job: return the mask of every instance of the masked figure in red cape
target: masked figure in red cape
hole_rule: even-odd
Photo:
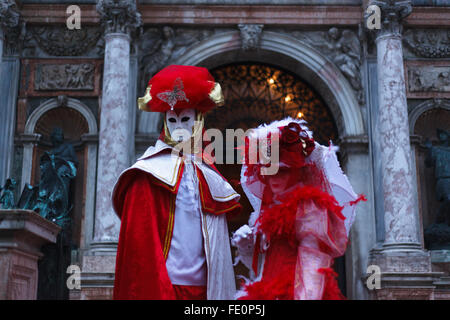
[[[223,96],[220,87],[205,68],[173,65],[160,71],[150,80],[144,97],[138,100],[139,108],[144,111],[165,112],[164,129],[155,145],[150,147],[136,163],[120,175],[113,192],[113,206],[121,220],[121,226],[117,254],[114,293],[114,299],[232,299],[235,293],[235,283],[226,218],[226,213],[236,213],[240,211],[239,196],[212,164],[210,156],[206,160],[201,143],[203,130],[203,113],[218,105],[223,104]]]
[[[334,258],[343,255],[346,249],[348,232],[354,218],[354,205],[364,197],[357,197],[339,166],[335,153],[335,147],[324,147],[314,141],[311,133],[306,129],[304,121],[289,118],[255,128],[248,136],[246,142],[246,155],[241,175],[241,184],[255,210],[250,217],[248,225],[244,225],[233,234],[232,244],[238,248],[236,263],[240,261],[250,269],[251,280],[247,280],[237,295],[238,299],[273,300],[301,300],[344,299],[337,285],[336,275],[332,268]],[[271,153],[279,151],[278,170],[276,174],[264,174],[264,161],[252,156],[250,145],[258,143],[262,138],[269,142]]]

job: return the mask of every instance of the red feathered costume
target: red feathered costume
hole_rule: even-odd
[[[356,196],[338,166],[334,151],[315,143],[310,134],[302,125],[303,121],[288,118],[265,126],[261,126],[253,131],[246,143],[246,156],[241,177],[242,186],[255,210],[248,225],[238,230],[233,237],[233,242],[238,248],[238,259],[251,268],[255,276],[240,289],[240,299],[263,300],[293,300],[344,299],[337,285],[336,274],[331,267],[335,258],[344,254],[347,243],[347,234],[353,218],[353,210],[352,205],[356,204]],[[261,169],[265,166],[258,161],[252,164],[250,144],[262,140],[273,139],[271,146],[271,153],[279,151],[279,171],[274,175],[263,175]],[[338,202],[333,193],[339,190],[344,197],[345,201]],[[254,250],[250,253],[248,241],[253,238]],[[252,259],[245,258],[246,253]],[[272,137],[276,132],[277,138]]]
[[[225,214],[240,212],[239,196],[211,163],[207,164],[203,161],[201,152],[195,155],[183,155],[175,151],[164,131],[154,146],[150,147],[134,165],[122,173],[113,190],[113,206],[121,221],[121,226],[117,253],[114,292],[114,299],[232,299],[235,292],[230,246]],[[207,70],[203,68],[184,66],[170,66],[160,72],[152,78],[147,89],[146,97],[139,99],[140,109],[163,112],[172,109],[192,108],[202,113],[216,104],[210,92],[217,87]],[[174,230],[184,233],[181,238],[177,233],[178,246],[189,249],[190,229],[183,230],[184,221],[195,224],[191,219],[199,219],[199,234],[192,235],[192,239],[201,239],[201,257],[205,258],[206,278],[205,283],[201,285],[173,285],[167,263],[173,248]],[[192,259],[179,250],[174,257]],[[172,266],[173,277],[184,277],[178,273],[177,268]],[[198,203],[198,210],[192,207],[183,203]],[[186,278],[190,281],[194,277],[188,274]],[[188,194],[180,194],[181,187]]]

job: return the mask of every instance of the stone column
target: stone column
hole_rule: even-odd
[[[130,52],[131,32],[142,23],[134,0],[98,0],[97,9],[105,30],[105,48],[100,120],[97,172],[97,185],[93,239],[90,246],[90,250],[82,258],[81,292],[80,299],[111,299],[114,281],[115,263],[115,257],[120,227],[120,221],[112,209],[111,195],[113,186],[120,173],[130,165],[131,157],[130,147],[133,143],[133,138],[130,133],[133,127],[132,108],[136,108],[135,104],[130,104],[130,74]]]
[[[0,91],[2,98],[0,101],[0,155],[0,185],[3,185],[5,179],[10,176],[11,160],[13,152],[14,118],[15,120],[15,100],[17,95],[18,81],[18,59],[9,59],[6,63],[3,56],[5,43],[6,39],[5,35],[9,34],[10,38],[14,37],[17,28],[19,24],[19,19],[20,15],[14,0],[0,0],[0,78],[2,79],[0,83]],[[14,97],[10,96],[15,93]],[[10,32],[14,29],[15,32]],[[17,43],[20,41],[14,41]]]
[[[375,137],[379,142],[381,147],[380,154],[382,178],[382,183],[384,202],[384,216],[385,236],[382,246],[372,250],[369,264],[378,265],[382,274],[382,290],[375,290],[375,297],[379,299],[389,299],[419,297],[425,299],[432,297],[432,287],[431,266],[429,254],[423,250],[419,230],[420,226],[417,205],[417,192],[410,141],[407,104],[403,62],[402,41],[402,21],[412,12],[412,6],[410,1],[379,0],[370,2],[381,9],[381,29],[376,31],[378,87],[378,99],[377,120],[375,124]]]
[[[4,35],[3,27],[0,24],[0,63],[2,62],[3,52]]]
[[[364,300],[368,298],[368,293],[366,289],[365,284],[361,279],[366,273],[370,250],[371,250],[376,242],[375,219],[372,184],[372,178],[370,170],[369,140],[367,135],[360,135],[356,136],[347,136],[342,138],[338,144],[340,152],[342,167],[356,193],[366,195],[367,201],[358,203],[356,207],[356,212],[355,219],[350,232],[350,239],[345,256],[346,286],[346,295],[349,299],[356,300]]]
[[[136,10],[135,1],[129,0],[116,1],[112,0],[102,0],[97,3],[97,8],[105,28],[105,47],[102,100],[101,105],[98,160],[97,190],[93,250],[110,251],[117,241],[119,232],[119,220],[112,209],[111,196],[112,188],[120,173],[130,165],[130,143],[132,138],[129,129],[132,124],[130,117],[130,109],[135,105],[130,105],[129,98],[130,46],[130,32],[140,24],[140,15]]]
[[[376,1],[382,9],[383,28],[378,31],[376,36],[378,73],[378,90],[379,98],[377,130],[378,137],[382,146],[381,153],[381,159],[385,217],[385,236],[384,245],[385,249],[393,248],[416,249],[421,249],[419,237],[415,192],[416,185],[414,181],[414,174],[412,165],[405,83],[404,75],[401,26],[401,22],[411,11],[411,3],[393,4],[389,0],[384,1]]]

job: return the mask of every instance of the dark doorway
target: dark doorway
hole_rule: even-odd
[[[338,137],[337,128],[331,112],[322,99],[307,81],[288,71],[266,64],[248,62],[244,63],[229,64],[214,68],[211,72],[217,82],[221,84],[225,99],[225,106],[217,108],[206,115],[205,124],[206,128],[215,128],[221,130],[225,136],[225,129],[240,129],[244,131],[254,127],[290,116],[294,118],[301,118],[307,121],[308,127],[314,134],[315,141],[328,146],[330,140],[336,141]],[[229,228],[232,233],[247,222],[253,209],[239,184],[241,169],[241,164],[217,164],[217,168],[231,183],[237,192],[241,193],[241,203],[244,209],[240,215],[229,221]],[[345,295],[345,267],[344,258],[335,260],[335,268],[339,275],[339,283],[341,290]],[[235,268],[236,275],[248,276],[248,271],[240,262]],[[225,149],[225,153],[232,152],[237,160],[237,153],[234,149],[230,150]]]

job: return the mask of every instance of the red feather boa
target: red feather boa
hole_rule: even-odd
[[[279,251],[280,246],[287,245],[291,248],[289,250],[296,250],[299,243],[297,239],[296,229],[297,209],[304,204],[304,201],[311,200],[318,206],[327,209],[328,214],[334,215],[343,220],[346,218],[342,215],[342,207],[339,205],[334,197],[316,187],[304,186],[295,189],[286,196],[281,199],[282,203],[262,210],[260,216],[257,221],[258,231],[264,233],[271,244],[270,250]],[[262,280],[243,286],[246,296],[239,298],[243,300],[292,300],[294,297],[294,284],[296,263],[287,257],[284,262],[282,256],[275,273],[268,276],[263,274]],[[322,268],[316,271],[325,274],[325,287],[322,299],[327,300],[341,300],[345,298],[338,287],[336,278],[337,274],[330,268]]]
[[[316,187],[308,186],[303,186],[295,189],[282,199],[282,203],[280,204],[269,207],[263,210],[257,221],[258,227],[258,231],[262,231],[269,240],[273,238],[284,238],[290,241],[296,241],[296,225],[297,211],[299,206],[302,206],[305,200],[312,200],[316,205],[326,209],[332,214],[334,214],[341,219],[344,220],[345,218],[342,214],[343,207],[339,206],[335,198],[331,195],[323,191]],[[292,244],[296,246],[293,242]]]

